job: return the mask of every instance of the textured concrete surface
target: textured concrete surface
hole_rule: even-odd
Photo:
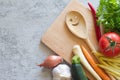
[[[60,13],[64,8],[70,1],[71,0],[0,0],[0,80],[52,80],[52,78],[51,73],[49,69],[41,68],[35,65],[38,63],[41,63],[48,55],[53,54],[55,53],[53,52],[43,44],[40,41],[41,37],[44,33],[49,27]],[[95,0],[93,3],[93,0],[81,0],[79,1],[83,2],[86,6],[88,1],[92,2],[92,3],[96,8],[98,4],[98,0]]]

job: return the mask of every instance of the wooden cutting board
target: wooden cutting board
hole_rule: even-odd
[[[42,42],[57,54],[63,57],[67,62],[71,64],[71,57],[73,56],[72,53],[72,47],[77,44],[79,45],[81,44],[85,46],[90,53],[91,51],[90,49],[84,40],[77,37],[71,33],[67,27],[66,23],[65,22],[65,18],[66,14],[70,11],[77,11],[81,13],[85,19],[87,27],[88,27],[88,34],[91,42],[98,51],[98,42],[97,42],[94,28],[93,19],[91,11],[85,6],[83,4],[76,0],[72,0],[66,7],[62,12],[57,18],[47,31],[45,33],[42,38]],[[87,75],[90,80],[96,80],[88,71],[84,68]],[[94,59],[94,56],[93,57]]]

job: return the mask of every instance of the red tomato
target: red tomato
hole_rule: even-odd
[[[117,56],[120,52],[120,37],[117,33],[111,32],[107,33],[106,33],[100,38],[99,43],[100,50],[104,55],[108,57],[112,57]]]

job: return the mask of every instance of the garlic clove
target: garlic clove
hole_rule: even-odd
[[[53,76],[53,80],[71,80],[71,76],[70,67],[68,65],[64,64],[59,64],[59,65],[54,68],[53,68],[52,72]]]

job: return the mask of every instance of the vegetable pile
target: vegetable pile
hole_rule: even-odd
[[[95,12],[90,6],[90,8],[93,14],[93,18],[94,16],[98,17],[96,19],[96,21],[98,25],[99,26],[101,26],[103,30],[103,34],[99,39],[99,41],[98,38],[99,31],[96,35],[98,41],[99,43],[99,47],[100,51],[97,51],[93,52],[99,63],[98,64],[94,64],[96,65],[104,70],[109,76],[111,80],[120,80],[120,55],[119,57],[120,51],[120,0],[100,0],[100,3],[97,9],[96,15]],[[90,60],[89,54],[85,54],[86,53],[84,49],[82,48],[84,50],[83,52],[87,59],[91,65],[93,65],[92,58],[90,61],[89,58]],[[100,28],[98,26],[96,29],[96,23],[95,25],[95,29],[96,33],[98,31],[96,30]],[[97,72],[97,69],[94,68],[94,66],[92,66],[94,70],[99,74],[99,72]],[[104,78],[106,77],[99,76],[104,80],[109,80]],[[91,4],[88,5],[91,6]]]
[[[120,34],[120,0],[100,0],[100,3],[97,10],[98,23],[99,25],[102,24],[104,28],[104,32],[106,33],[107,32],[115,32]]]
[[[117,80],[115,79],[120,80],[120,55],[119,57],[120,51],[120,0],[100,0],[100,3],[97,9],[97,13],[96,17],[98,17],[97,22],[99,26],[102,24],[103,32],[104,33],[101,37],[99,41],[99,44],[100,52],[97,51],[93,52],[99,63],[98,66],[103,69],[105,70],[105,71],[109,76],[112,80]]]

